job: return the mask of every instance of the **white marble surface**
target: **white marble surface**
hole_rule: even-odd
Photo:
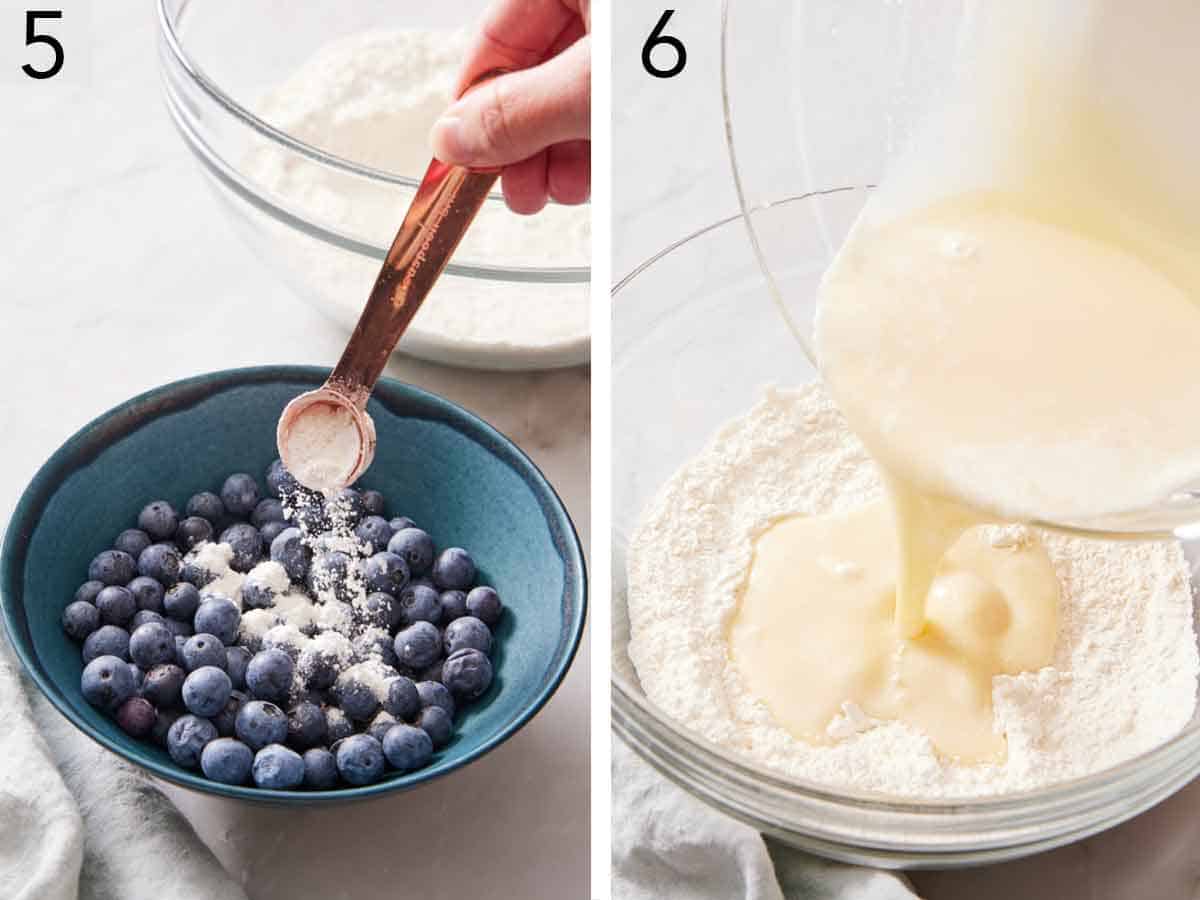
[[[738,212],[725,148],[720,95],[719,56],[720,0],[698,0],[679,7],[668,29],[686,43],[691,58],[684,74],[669,80],[650,79],[640,65],[640,49],[662,9],[647,5],[619,4],[614,25],[614,131],[613,228],[614,278],[619,278],[660,249],[710,223]],[[1197,782],[1158,807],[1117,828],[1059,850],[1007,864],[944,872],[930,871],[909,873],[916,887],[927,900],[999,900],[1016,896],[1060,900],[1117,900],[1130,897],[1176,900],[1200,896],[1200,786]]]
[[[333,364],[345,339],[300,303],[239,243],[175,132],[159,97],[152,4],[106,4],[93,16],[90,80],[77,88],[49,83],[0,85],[4,121],[0,189],[6,211],[0,222],[0,370],[11,388],[0,406],[0,512],[7,514],[35,470],[53,449],[90,418],[146,388],[205,370],[274,362]],[[171,796],[253,899],[399,897],[413,884],[421,897],[583,897],[589,882],[589,646],[586,637],[574,666],[546,709],[512,740],[466,769],[419,789],[383,800],[325,810],[297,811],[237,804],[171,789]],[[397,358],[386,373],[439,392],[483,416],[523,446],[559,490],[586,544],[589,525],[589,372],[580,369],[543,375],[474,374]]]

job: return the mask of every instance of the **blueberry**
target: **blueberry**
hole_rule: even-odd
[[[298,667],[304,678],[305,685],[310,689],[323,690],[332,686],[337,677],[339,661],[337,655],[320,647],[310,646],[301,651],[298,661]]]
[[[368,595],[363,602],[352,607],[355,624],[363,627],[393,630],[400,624],[400,608],[391,594],[383,592],[375,592]]]
[[[489,628],[480,620],[472,616],[465,616],[448,624],[443,632],[443,650],[447,658],[458,650],[470,648],[477,650],[486,655],[491,652],[492,636]]]
[[[296,626],[284,623],[280,623],[270,628],[263,634],[260,650],[276,650],[281,651],[288,655],[294,663],[298,660],[302,644],[306,643],[302,634]]]
[[[420,681],[442,682],[444,661],[446,660],[441,659],[425,669],[421,671],[419,677]]]
[[[252,571],[242,583],[241,592],[242,605],[244,609],[269,609],[275,605],[275,591],[264,578]]]
[[[208,666],[224,670],[227,665],[227,655],[225,646],[215,635],[199,632],[186,640],[183,647],[184,668],[189,672]]]
[[[266,498],[259,501],[252,512],[250,521],[255,527],[260,529],[268,523],[276,521],[283,522],[285,518],[283,507],[280,500],[272,498]]]
[[[390,667],[397,667],[398,661],[395,652],[393,639],[387,630],[376,628],[368,628],[351,640],[355,659],[359,661],[375,659]]]
[[[96,605],[99,611],[101,622],[108,625],[127,626],[137,610],[136,602],[133,593],[124,587],[114,585],[105,587],[97,596]]]
[[[76,600],[66,607],[62,616],[62,625],[64,630],[71,639],[78,641],[83,641],[100,627],[100,613],[96,606],[82,600]]]
[[[185,516],[190,517],[200,517],[206,519],[215,528],[224,521],[226,514],[225,507],[219,496],[214,493],[205,491],[192,496],[188,501],[185,508]]]
[[[202,752],[207,745],[219,737],[214,725],[207,719],[190,714],[185,714],[176,719],[169,729],[166,742],[169,754],[176,763],[186,768],[195,768],[199,765]]]
[[[328,530],[330,523],[324,498],[317,492],[299,486],[287,496],[287,504],[288,522],[298,527],[305,533],[311,535],[318,535]]]
[[[225,529],[218,538],[221,543],[229,544],[233,550],[233,556],[229,566],[236,571],[243,573],[249,572],[260,560],[264,551],[264,544],[261,534],[253,525],[246,523],[237,523]]]
[[[157,718],[157,712],[150,702],[140,697],[134,697],[128,698],[116,711],[115,717],[119,727],[128,734],[136,738],[143,738],[150,734]]]
[[[391,727],[384,736],[382,743],[383,752],[389,764],[400,772],[412,771],[423,767],[430,762],[434,748],[431,736],[424,729],[404,724],[398,724]]]
[[[152,611],[161,615],[164,611],[164,598],[165,592],[162,584],[155,579],[139,575],[130,581],[127,587],[133,595],[138,609]]]
[[[269,547],[276,537],[281,533],[291,527],[287,521],[273,521],[265,523],[260,530],[260,535],[262,538],[264,546]]]
[[[232,516],[245,518],[251,514],[261,497],[258,485],[253,477],[244,473],[235,473],[226,479],[220,491],[220,498],[227,513]]]
[[[127,664],[135,683],[135,687],[139,693],[144,682],[145,672],[138,666],[131,662]]]
[[[381,710],[372,720],[363,732],[382,742],[384,736],[388,730],[396,724],[396,720],[390,713]]]
[[[355,529],[355,535],[357,539],[368,546],[370,554],[376,553],[387,549],[393,534],[392,530],[386,519],[376,515],[364,518]]]
[[[285,790],[297,787],[302,783],[305,771],[303,761],[298,753],[278,743],[273,743],[262,748],[255,755],[252,767],[252,774],[255,785],[265,789]]]
[[[189,636],[185,636],[180,634],[175,634],[176,654],[175,664],[182,668],[186,673],[186,662],[183,651]]]
[[[121,532],[114,542],[114,549],[123,552],[136,559],[144,549],[153,543],[149,535],[140,529],[134,528]]]
[[[200,516],[189,516],[181,521],[176,531],[175,538],[177,545],[184,551],[190,551],[200,544],[211,541],[214,535],[214,529],[212,523],[207,519]]]
[[[85,665],[102,656],[116,656],[128,662],[129,656],[129,633],[120,627],[112,625],[103,625],[88,636],[84,641],[81,653]]]
[[[166,541],[173,537],[178,526],[178,516],[171,504],[164,500],[156,500],[146,505],[138,515],[138,527],[148,535],[154,541]]]
[[[204,633],[214,635],[222,643],[228,646],[236,642],[240,627],[241,613],[234,601],[221,595],[210,594],[204,595],[193,619],[193,623],[196,633]]]
[[[182,621],[168,617],[162,621],[177,639],[191,637],[194,633],[194,629],[190,621]]]
[[[119,550],[107,550],[100,553],[91,561],[88,571],[89,580],[102,582],[105,586],[114,585],[125,585],[134,578],[137,573],[137,564],[132,556]]]
[[[353,785],[366,785],[379,780],[384,771],[385,763],[382,748],[379,741],[369,735],[356,734],[342,740],[337,746],[335,752],[335,760],[342,779]]]
[[[182,688],[186,675],[184,669],[172,662],[158,665],[146,672],[141,688],[141,695],[160,710],[180,706],[182,702]]]
[[[324,710],[326,722],[327,739],[331,747],[341,740],[348,737],[354,733],[354,726],[344,712],[336,706],[327,706]]]
[[[224,707],[212,717],[212,721],[218,732],[223,737],[230,737],[235,734],[236,726],[236,718],[242,706],[249,698],[242,692],[234,690],[230,692],[229,698]]]
[[[148,610],[138,610],[134,615],[127,627],[131,634],[144,624],[153,623],[159,624],[166,628],[166,619],[159,613]],[[168,632],[172,633],[168,627]]]
[[[299,528],[289,527],[278,534],[270,544],[270,559],[284,566],[290,580],[294,582],[301,582],[306,579],[312,561],[313,551],[305,542],[303,534]]]
[[[131,660],[144,670],[148,670],[158,665],[172,662],[175,654],[174,637],[164,624],[151,622],[139,626],[131,634],[129,644],[129,653]]]
[[[470,614],[479,619],[491,629],[494,629],[501,619],[503,608],[500,598],[496,590],[489,586],[479,586],[471,590],[467,595],[467,608]]]
[[[427,734],[431,740],[433,748],[439,749],[449,742],[453,734],[453,719],[441,706],[428,706],[423,709],[417,719],[417,726]]]
[[[196,586],[185,581],[178,583],[167,589],[164,595],[164,607],[167,617],[191,623],[200,604],[200,592]]]
[[[467,590],[473,585],[476,575],[476,566],[470,555],[463,548],[451,547],[442,551],[434,561],[431,572],[434,584],[442,590]]]
[[[478,649],[467,648],[458,650],[447,657],[443,667],[443,683],[455,697],[466,700],[475,700],[487,691],[493,681],[493,667],[487,656]]]
[[[415,523],[411,518],[402,516],[393,518],[389,522],[394,532],[398,532],[410,528],[416,527]]]
[[[250,691],[256,698],[282,704],[287,700],[292,684],[295,667],[291,657],[280,649],[265,649],[254,655],[251,659],[246,671],[246,682]]]
[[[439,596],[439,601],[441,612],[441,624],[444,626],[449,623],[468,614],[466,603],[467,594],[462,591],[453,590],[441,592]]]
[[[249,776],[254,758],[254,753],[246,744],[231,737],[219,737],[206,745],[201,754],[200,761],[201,769],[206,777],[217,782],[233,785],[243,785]]]
[[[439,623],[444,615],[438,592],[432,587],[422,584],[413,584],[403,589],[399,595],[400,624],[406,627],[418,622]]]
[[[374,516],[383,517],[385,512],[386,502],[384,496],[381,492],[374,490],[363,490],[361,493],[362,502],[365,516]]]
[[[377,713],[380,707],[379,700],[370,686],[352,672],[344,672],[336,680],[332,690],[336,702],[350,719],[359,722],[367,722]]]
[[[340,551],[329,551],[316,556],[313,560],[306,581],[310,590],[319,595],[331,593],[339,600],[346,602],[353,598],[354,590],[348,578],[353,562],[349,555]]]
[[[238,738],[246,743],[255,751],[267,745],[285,741],[288,733],[288,720],[282,709],[273,703],[260,700],[248,700],[241,708],[236,718],[235,731]]]
[[[340,490],[331,498],[327,504],[328,516],[340,527],[353,527],[359,523],[365,514],[365,508],[361,494],[356,489],[347,487]]]
[[[395,532],[388,544],[388,550],[404,558],[413,574],[420,575],[428,571],[433,563],[435,550],[432,538],[423,530],[414,527]]]
[[[437,628],[429,622],[419,621],[398,632],[395,637],[394,648],[399,663],[408,668],[416,670],[422,669],[433,663],[441,654],[441,637]]]
[[[182,565],[179,576],[180,581],[202,589],[215,580],[215,574],[193,561],[185,560]]]
[[[96,598],[100,592],[106,585],[100,581],[91,580],[83,583],[76,591],[72,600],[86,602],[94,605]]]
[[[334,788],[338,780],[337,766],[333,754],[327,749],[322,746],[306,750],[302,757],[304,765],[304,786],[320,790]]]
[[[276,458],[269,466],[265,474],[265,481],[268,493],[275,498],[282,498],[296,489],[298,483],[284,465],[281,459]]]
[[[234,646],[226,648],[226,663],[225,668],[230,677],[232,683],[235,690],[245,690],[247,686],[246,681],[246,675],[251,657],[251,653],[247,648],[240,646]]]
[[[417,716],[421,708],[421,700],[415,684],[412,680],[403,676],[391,679],[388,686],[388,694],[383,704],[384,709],[399,721],[411,721]]]
[[[321,708],[314,703],[307,701],[299,701],[288,712],[288,728],[287,743],[294,748],[302,751],[323,744],[327,735],[326,720]]]
[[[136,686],[132,675],[125,660],[117,656],[103,655],[94,659],[84,667],[81,677],[81,690],[85,700],[92,705],[108,711],[114,710],[135,694]]]
[[[170,729],[183,714],[176,710],[159,708],[156,719],[149,738],[156,744],[162,747],[167,747],[167,740]]]
[[[453,718],[455,711],[455,705],[452,694],[444,685],[438,682],[423,681],[417,683],[416,686],[423,709],[434,705],[441,708]]]
[[[384,592],[394,596],[398,595],[408,582],[410,574],[407,564],[401,556],[385,551],[373,555],[366,560],[363,570],[364,578],[367,590],[371,592]]]
[[[184,706],[194,715],[210,718],[218,714],[226,705],[231,695],[232,685],[228,675],[221,669],[214,666],[203,666],[191,672],[184,681],[182,692]]]
[[[174,546],[160,543],[152,545],[144,550],[138,558],[138,570],[140,574],[157,580],[165,587],[170,587],[178,582],[183,565],[178,551]]]

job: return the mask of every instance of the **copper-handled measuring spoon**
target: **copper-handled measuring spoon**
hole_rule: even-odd
[[[277,447],[285,467],[306,486],[328,492],[353,483],[373,462],[377,433],[365,405],[390,355],[442,271],[497,180],[499,172],[478,172],[434,160],[430,163],[390,249],[364,309],[339,362],[323,386],[294,398],[284,409],[277,427]],[[331,461],[319,470],[303,457],[311,452],[313,440],[324,446]],[[339,426],[345,432],[353,430],[358,440],[355,453],[349,434],[336,435]]]

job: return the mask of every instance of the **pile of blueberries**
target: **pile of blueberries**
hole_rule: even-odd
[[[82,644],[82,693],[87,702],[111,714],[127,734],[163,745],[176,763],[222,783],[274,789],[326,789],[377,782],[388,768],[405,773],[424,767],[453,736],[455,709],[482,696],[492,683],[492,632],[504,610],[495,589],[476,585],[475,561],[461,547],[436,551],[432,538],[407,517],[385,518],[385,499],[378,491],[346,489],[328,501],[298,485],[277,459],[266,471],[267,497],[252,476],[240,472],[226,479],[219,494],[204,491],[190,498],[183,516],[161,499],[144,506],[136,524],[90,562],[88,576],[61,617],[65,633]],[[269,645],[242,632],[240,607],[230,598],[204,591],[214,575],[185,560],[188,550],[213,539],[233,547],[232,569],[245,573],[267,558],[283,565],[294,586],[338,588],[353,566],[370,592],[351,612],[372,646],[354,646],[358,660],[370,657],[388,667],[386,698],[348,673],[341,661],[322,659],[317,651]],[[314,553],[305,535],[320,534],[334,515],[370,553],[356,559],[341,551]],[[270,591],[244,583],[242,606],[268,609],[274,604]],[[296,691],[297,666],[304,689]]]

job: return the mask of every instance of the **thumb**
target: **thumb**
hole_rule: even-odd
[[[590,135],[590,38],[584,36],[562,53],[534,67],[494,78],[468,93],[449,108],[434,126],[431,135],[432,150],[438,159],[451,164],[478,167],[505,166],[531,157],[547,147],[566,141],[588,139]]]

